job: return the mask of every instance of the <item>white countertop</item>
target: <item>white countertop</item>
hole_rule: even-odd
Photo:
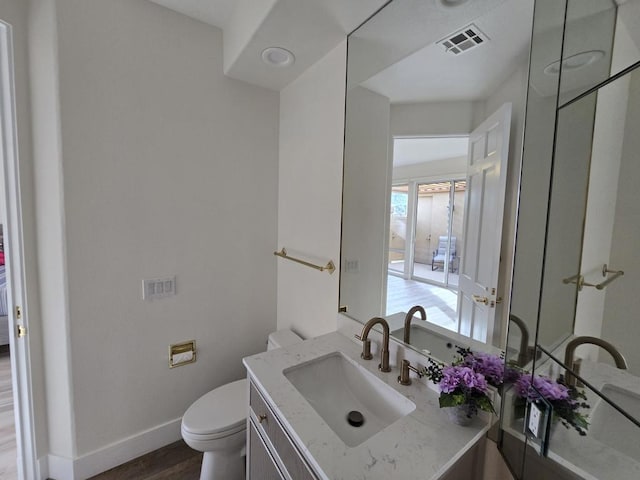
[[[640,462],[605,444],[595,439],[587,428],[587,436],[580,436],[575,430],[566,428],[559,423],[554,426],[549,442],[548,458],[574,473],[587,480],[618,479],[640,479]],[[581,376],[595,388],[599,390],[606,385],[614,385],[618,387],[640,395],[640,378],[629,373],[606,364],[587,361],[583,361],[581,367]],[[578,387],[586,393],[589,409],[582,410],[587,416],[587,421],[591,421],[589,417],[602,405],[603,400],[596,394],[586,387]],[[506,431],[517,438],[524,440],[523,429],[523,419],[512,420],[502,425]],[[538,374],[549,374],[543,369],[539,369]],[[512,402],[512,394],[507,394],[507,401]],[[511,422],[511,427],[504,426]],[[628,440],[636,442],[635,438]]]
[[[605,478],[628,479],[640,479],[640,462],[602,443],[590,436],[588,428],[586,437],[579,437],[575,431],[566,429],[559,425],[551,437],[549,444],[549,457],[560,464],[589,480],[596,480]],[[587,361],[582,361],[580,375],[595,388],[600,390],[606,385],[614,385],[623,389],[640,395],[640,378],[631,374],[625,370],[621,370],[606,364]],[[590,408],[584,411],[589,417],[600,405],[603,400],[587,388],[579,388],[585,391]],[[633,438],[628,441],[636,442],[637,438]]]
[[[416,381],[410,386],[401,386],[396,381],[400,369],[392,364],[393,370],[389,374],[377,371],[379,360],[377,356],[371,361],[365,361],[360,358],[361,348],[338,331],[288,347],[274,350],[248,357],[243,360],[250,377],[262,392],[265,398],[316,472],[322,478],[334,480],[364,478],[369,480],[398,478],[405,480],[418,479],[422,480],[437,479],[484,436],[490,426],[478,417],[470,426],[464,427],[452,424],[445,411],[438,406],[438,394],[421,382]],[[394,389],[415,403],[416,409],[358,446],[348,447],[328,426],[283,374],[284,369],[336,351],[341,352],[361,365]]]

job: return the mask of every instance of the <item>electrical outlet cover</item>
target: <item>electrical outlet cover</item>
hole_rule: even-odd
[[[542,413],[540,409],[535,403],[531,403],[530,406],[529,419],[528,424],[528,428],[531,434],[536,438],[540,438],[540,431],[541,425]]]
[[[528,402],[527,412],[525,424],[524,432],[530,440],[528,444],[536,450],[539,455],[546,456],[548,451],[553,410],[552,406],[535,387],[531,386],[532,391],[537,392],[538,402]]]

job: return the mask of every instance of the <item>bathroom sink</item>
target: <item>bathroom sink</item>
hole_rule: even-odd
[[[591,424],[588,431],[588,435],[602,443],[640,462],[640,443],[635,441],[629,442],[629,438],[637,438],[640,428],[625,417],[604,400],[600,400],[594,407],[590,420]],[[614,403],[635,418],[640,418],[640,395],[610,384],[605,384],[602,389],[602,393]]]
[[[286,369],[282,373],[294,386],[340,439],[349,447],[357,446],[415,409],[415,404],[386,384],[364,368],[340,352],[334,352]],[[361,415],[355,414],[349,412],[357,412]]]

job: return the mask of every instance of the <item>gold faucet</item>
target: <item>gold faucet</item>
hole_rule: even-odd
[[[418,305],[411,308],[408,312],[405,317],[404,324],[404,343],[410,344],[410,326],[413,316],[418,312],[420,312],[422,320],[426,321],[427,317],[424,308]]]
[[[525,366],[530,360],[533,356],[534,351],[533,353],[529,346],[529,332],[527,327],[524,321],[515,315],[511,314],[509,316],[509,320],[519,328],[521,332],[519,353],[517,362],[518,366]]]
[[[628,367],[627,363],[623,355],[610,343],[597,337],[585,336],[581,336],[573,339],[567,344],[565,351],[565,366],[567,366],[577,374],[579,374],[580,362],[578,361],[574,361],[574,352],[579,345],[590,343],[600,347],[609,352],[614,359],[617,368],[622,369],[627,369]],[[567,369],[565,377],[565,382],[567,386],[576,386],[576,377]]]
[[[389,363],[389,339],[390,333],[389,326],[385,319],[378,317],[374,317],[367,322],[364,326],[360,336],[356,335],[356,337],[363,342],[363,350],[361,357],[366,360],[372,359],[371,348],[371,342],[368,338],[369,333],[373,326],[377,324],[381,325],[383,329],[383,342],[381,352],[381,362],[378,367],[381,372],[390,372],[391,370]]]
[[[404,359],[401,363],[401,375],[397,378],[398,383],[402,385],[407,386],[412,384],[412,380],[410,378],[410,371],[412,371],[420,378],[424,377],[424,373],[417,368],[411,365],[408,360]]]

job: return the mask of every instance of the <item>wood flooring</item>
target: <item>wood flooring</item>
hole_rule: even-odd
[[[7,349],[3,349],[0,353],[0,479],[5,480],[17,480],[17,456],[13,406],[13,397],[11,379],[11,370],[9,353]]]
[[[199,480],[202,457],[202,453],[193,450],[182,441],[179,441],[145,455],[93,477],[89,480],[164,480],[168,479],[179,480]]]
[[[393,275],[388,275],[387,296],[387,315],[399,312],[407,312],[413,305],[420,305],[425,308],[428,321],[457,332],[457,292],[441,287],[413,280],[406,280]]]

